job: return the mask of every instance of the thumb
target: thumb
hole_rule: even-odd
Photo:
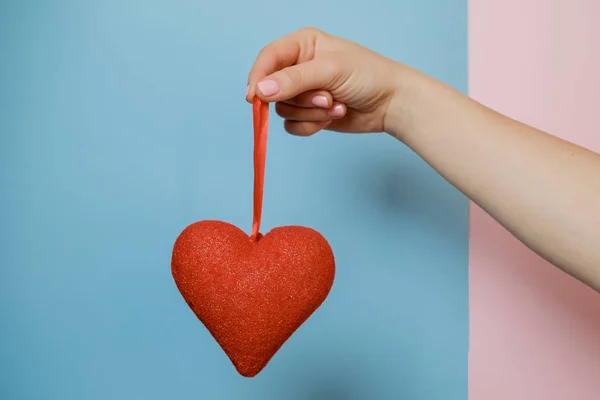
[[[320,58],[300,64],[287,67],[268,76],[259,81],[256,86],[256,94],[262,101],[273,102],[285,101],[295,97],[300,94],[312,90],[325,90],[330,91],[334,90],[338,87],[346,80],[340,63],[336,63],[332,58]]]

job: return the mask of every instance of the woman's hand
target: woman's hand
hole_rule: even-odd
[[[348,133],[383,132],[387,127],[386,117],[391,104],[396,103],[399,93],[403,91],[403,74],[408,72],[408,68],[357,44],[312,28],[304,28],[277,40],[264,48],[258,56],[249,74],[247,99],[250,103],[255,94],[264,101],[276,102],[276,111],[285,121],[284,127],[289,133],[305,136],[311,135],[322,129]],[[394,105],[395,110],[401,109]]]

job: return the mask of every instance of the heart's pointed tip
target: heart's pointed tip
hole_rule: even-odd
[[[246,365],[237,363],[234,363],[234,366],[238,373],[242,376],[246,378],[252,378],[256,376],[263,370],[266,365],[267,364],[261,365]]]
[[[242,371],[238,370],[238,373],[242,376],[246,378],[253,378],[257,376],[261,371],[262,370],[256,371]]]

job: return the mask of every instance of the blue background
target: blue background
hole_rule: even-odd
[[[351,39],[420,69],[466,92],[466,0],[228,1],[29,1],[0,2],[0,184],[0,399],[88,400],[103,399],[409,399],[467,399],[468,309],[467,274],[467,200],[400,143],[385,135],[343,135],[327,132],[308,139],[285,135],[280,118],[272,119],[267,166],[263,228],[296,223],[320,230],[333,246],[337,262],[337,278],[328,300],[284,346],[262,373],[254,379],[242,378],[180,297],[169,272],[173,240],[187,224],[200,219],[222,219],[249,230],[251,225],[252,173],[251,108],[243,99],[248,71],[259,49],[276,38],[308,24]]]

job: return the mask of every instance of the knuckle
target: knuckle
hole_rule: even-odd
[[[259,51],[258,56],[261,57],[268,53],[270,49],[270,46],[265,46]]]
[[[303,79],[302,74],[299,68],[291,67],[281,70],[282,74],[286,77],[284,78],[289,81],[292,86],[300,86],[302,85],[302,81]]]
[[[294,129],[295,125],[290,121],[286,121],[288,120],[284,121],[284,130],[288,133],[293,134],[297,134],[296,130]]]
[[[257,56],[257,60],[261,60],[263,62],[267,63],[271,63],[276,62],[277,58],[277,51],[275,47],[271,44],[269,44],[261,49],[258,54]]]
[[[286,115],[286,105],[280,102],[276,102],[275,107],[276,114],[280,116],[281,117],[285,117]]]
[[[286,120],[284,124],[284,128],[286,132],[296,136],[309,136],[315,133],[309,123],[296,121],[292,121]]]
[[[312,26],[306,26],[299,29],[298,32],[302,34],[311,35],[317,36],[323,33],[320,29]]]

